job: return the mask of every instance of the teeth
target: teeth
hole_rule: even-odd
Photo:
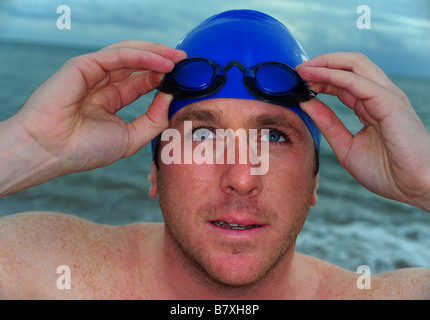
[[[242,225],[233,223],[229,223],[224,221],[215,221],[213,222],[216,226],[228,229],[243,230],[251,229],[252,228],[256,228],[260,226],[256,225]]]

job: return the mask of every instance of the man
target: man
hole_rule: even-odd
[[[203,143],[212,143],[218,129],[269,130],[258,137],[259,145],[269,144],[270,166],[265,174],[251,174],[252,163],[166,164],[160,154],[169,142],[157,139],[150,176],[152,197],[159,196],[165,224],[137,224],[115,227],[99,225],[71,216],[57,213],[25,213],[0,219],[0,298],[61,298],[92,299],[124,298],[133,299],[298,299],[430,298],[430,271],[425,269],[405,269],[372,276],[371,290],[357,289],[357,274],[295,251],[295,242],[310,207],[316,204],[318,139],[315,123],[335,152],[341,164],[364,186],[375,193],[430,211],[430,136],[405,96],[378,67],[361,54],[337,53],[319,56],[295,68],[313,92],[335,95],[356,113],[365,127],[354,137],[325,104],[311,97],[301,98],[300,109],[266,101],[274,99],[272,83],[257,90],[243,84],[247,71],[236,61],[229,70],[223,63],[225,85],[219,84],[205,97],[196,98],[199,91],[190,84],[185,89],[188,100],[184,103],[161,91],[155,98],[145,114],[127,124],[114,113],[143,95],[159,87],[163,78],[176,77],[176,71],[164,76],[188,56],[185,52],[157,44],[125,40],[100,51],[71,59],[31,95],[17,115],[0,123],[1,147],[0,195],[6,196],[64,174],[94,169],[132,155],[168,127],[180,133],[182,142],[191,142],[193,151]],[[230,22],[254,19],[270,28],[277,24],[271,18],[257,12],[235,11],[216,16],[205,21],[227,26],[228,34],[243,32],[244,28],[231,28]],[[59,290],[57,268],[62,265],[70,267],[71,290]],[[244,97],[251,92],[256,95],[238,99],[229,87],[235,85]],[[251,49],[240,54],[241,60],[253,55]],[[170,103],[179,107],[168,115]],[[191,131],[184,125],[185,121],[192,121]],[[287,100],[299,92],[285,93]],[[247,61],[238,61],[248,69]],[[262,78],[252,78],[261,85]],[[263,100],[262,95],[269,92],[267,100]],[[169,91],[164,83],[160,89]],[[247,21],[250,30],[253,22]]]

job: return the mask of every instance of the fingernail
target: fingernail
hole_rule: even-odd
[[[304,63],[300,63],[302,64],[297,65],[295,68],[296,71],[304,65]]]

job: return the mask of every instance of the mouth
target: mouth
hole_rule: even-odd
[[[251,229],[258,228],[262,227],[262,225],[253,224],[247,225],[243,224],[231,223],[224,221],[212,221],[211,223],[216,226],[220,228],[238,230],[247,230]]]

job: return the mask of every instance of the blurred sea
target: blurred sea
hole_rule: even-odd
[[[372,273],[381,272],[404,267],[430,267],[430,214],[419,209],[376,196],[357,183],[339,164],[328,144],[323,140],[321,151],[320,186],[318,191],[319,199],[317,206],[312,208],[307,221],[298,239],[297,250],[320,258],[355,272],[359,265],[368,265]],[[112,225],[119,225],[144,221],[163,222],[157,199],[153,200],[148,197],[148,177],[151,159],[150,147],[146,146],[133,156],[119,161],[111,166],[87,172],[64,176],[19,193],[0,199],[0,216],[26,211],[56,211],[72,214],[94,222]],[[71,57],[101,49],[94,48],[60,47],[39,44],[0,42],[0,122],[16,113],[35,89]],[[392,80],[406,93],[426,126],[430,131],[430,110],[428,100],[430,89],[430,80],[402,78],[393,76]],[[352,132],[358,132],[362,127],[352,112],[333,97],[324,97],[321,99],[331,106]],[[143,97],[119,113],[127,122],[145,112],[153,94]]]

